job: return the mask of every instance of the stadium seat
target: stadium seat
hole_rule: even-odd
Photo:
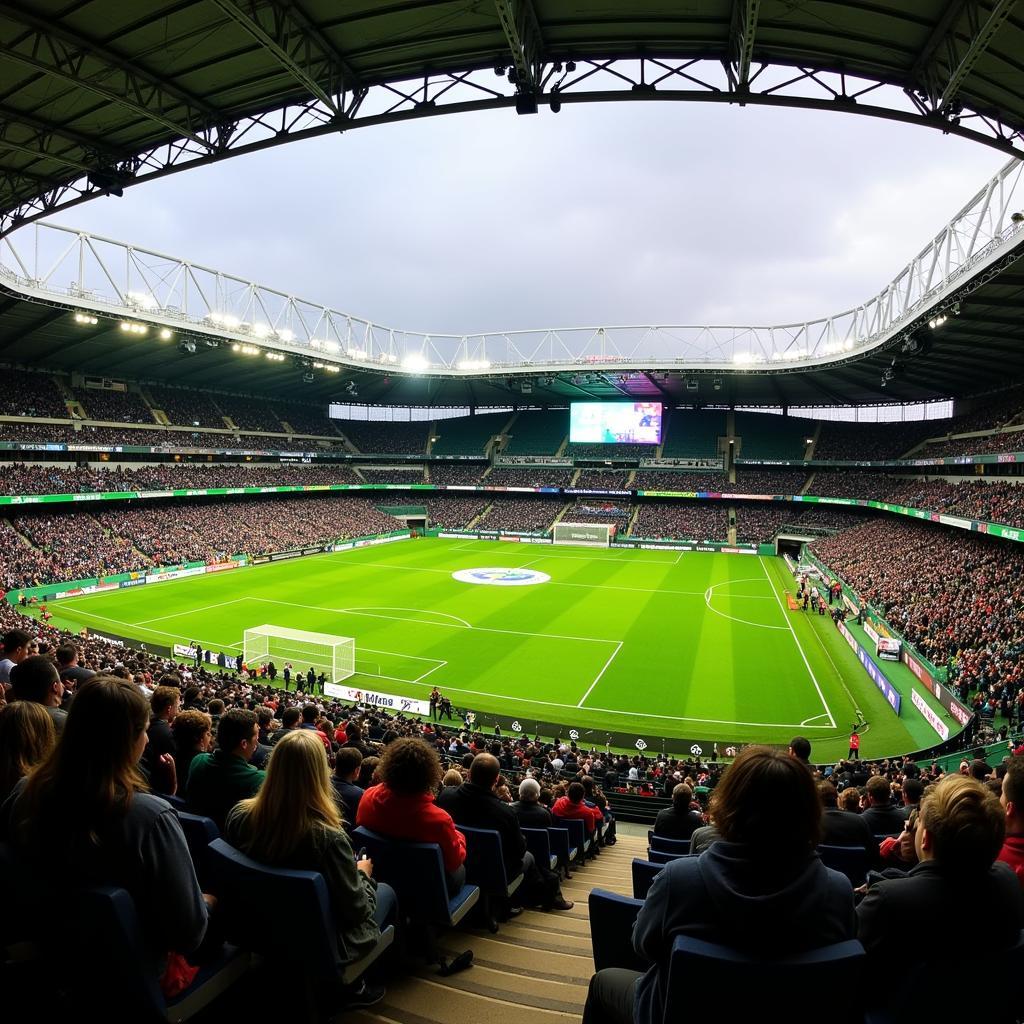
[[[932,1024],[937,1021],[984,1019],[987,1024],[1015,1024],[1020,1018],[1019,980],[1024,974],[1024,930],[1015,945],[1003,950],[994,950],[986,942],[985,961],[987,983],[981,992],[975,985],[957,983],[963,973],[963,948],[958,945],[908,971],[903,971],[887,985],[869,993],[864,1024]],[[936,979],[952,979],[949,984],[937,984]]]
[[[553,818],[559,827],[568,829],[569,833],[570,844],[577,849],[578,853],[577,857],[579,866],[583,863],[592,846],[592,841],[586,838],[585,826],[583,820],[563,818],[553,814]]]
[[[823,863],[828,867],[840,872],[846,876],[854,887],[862,885],[866,878],[867,872],[871,866],[871,861],[864,846],[856,847],[839,846],[823,844],[818,847],[819,855]]]
[[[529,850],[539,865],[547,865],[552,872],[558,868],[559,859],[552,851],[551,837],[547,829],[522,828],[522,832]]]
[[[664,1013],[664,1024],[677,1024],[692,1017],[695,979],[699,979],[701,991],[728,994],[729,1015],[735,1019],[785,1019],[798,1006],[828,1008],[823,1014],[831,1024],[861,1024],[863,1017],[861,974],[866,960],[864,949],[855,939],[785,957],[772,957],[769,950],[754,954],[683,935],[676,935],[672,946]]]
[[[164,1021],[185,1021],[197,1014],[242,977],[250,964],[249,954],[227,945],[215,962],[203,966],[192,983],[179,996],[165,1000],[159,985],[157,963],[142,932],[134,901],[126,889],[113,886],[93,886],[68,893],[74,912],[65,915],[58,941],[62,971],[74,990],[77,1012],[99,1020]]]
[[[208,848],[211,842],[220,837],[220,832],[215,822],[207,817],[179,810],[177,815],[183,830],[197,875],[201,883],[205,885],[207,872]]]
[[[512,878],[508,877],[503,855],[500,834],[495,830],[475,828],[459,825],[459,830],[464,834],[466,841],[466,876],[468,883],[479,886],[484,917],[492,933],[497,931],[497,917],[506,918],[508,908],[516,902],[512,898],[522,884],[524,877],[522,872]]]
[[[334,1002],[342,995],[340,986],[352,986],[394,941],[394,926],[384,928],[375,948],[355,962],[346,963],[339,946],[326,883],[319,872],[268,867],[250,858],[221,839],[215,839],[208,848],[208,861],[218,901],[218,917],[228,937],[249,951],[271,959],[276,964],[287,963],[303,975],[307,1017],[317,1020],[326,1000]],[[253,927],[253,899],[257,892],[261,901],[275,909],[272,927]]]
[[[678,859],[691,856],[688,851],[689,845],[687,842],[687,852],[671,853],[651,848],[647,849],[647,859],[654,863],[662,865],[666,864]]]
[[[593,889],[588,900],[593,956],[596,970],[615,967],[644,971],[650,966],[635,953],[632,944],[633,927],[644,900],[634,899],[600,889]]]
[[[577,859],[579,852],[577,846],[572,842],[570,831],[563,827],[548,827],[548,832],[551,845],[552,853],[558,857],[559,863],[563,870],[566,879],[571,878],[570,867]]]
[[[672,854],[689,854],[690,850],[690,843],[688,839],[684,840],[679,840],[666,837],[662,837],[649,832],[649,847],[654,850],[661,852]]]
[[[645,899],[655,877],[665,865],[637,858],[633,858],[631,865],[631,869],[633,892],[633,898],[641,900]]]
[[[373,860],[375,877],[391,885],[396,891],[403,916],[419,924],[441,927],[450,927],[458,924],[479,900],[481,890],[475,885],[467,884],[453,897],[449,898],[440,848],[435,844],[391,840],[363,827],[357,827],[353,833],[358,845],[366,848],[368,856]]]

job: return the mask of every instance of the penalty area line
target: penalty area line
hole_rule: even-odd
[[[576,706],[581,707],[594,689],[623,646],[623,642],[619,641],[609,657],[585,693]]]

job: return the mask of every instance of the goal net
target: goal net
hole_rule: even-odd
[[[262,625],[245,629],[243,641],[243,659],[248,668],[273,661],[280,672],[285,663],[290,663],[296,672],[306,673],[312,667],[319,676],[322,672],[328,682],[338,682],[352,676],[355,671],[355,642],[353,638],[306,631],[271,625]]]
[[[565,545],[596,547],[609,547],[612,539],[615,535],[616,529],[615,524],[595,523],[575,523],[559,522],[554,525],[553,543]]]

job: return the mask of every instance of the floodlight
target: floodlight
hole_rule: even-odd
[[[429,361],[421,353],[413,352],[407,354],[402,361],[403,368],[412,372],[423,372],[429,368]]]

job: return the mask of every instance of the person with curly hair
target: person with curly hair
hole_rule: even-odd
[[[436,805],[435,795],[442,776],[441,764],[436,750],[419,738],[403,737],[395,740],[386,746],[377,769],[382,782],[366,790],[359,804],[356,823],[389,838],[438,844],[441,850],[450,894],[458,892],[465,883],[466,838],[456,829],[451,815]]]

